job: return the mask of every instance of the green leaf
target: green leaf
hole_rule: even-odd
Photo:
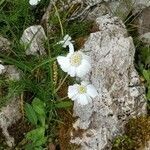
[[[70,101],[61,101],[59,102],[54,104],[56,108],[64,108],[71,107],[72,106],[72,102]]]
[[[144,69],[143,71],[143,75],[147,82],[148,81],[150,80],[150,75],[148,71]]]
[[[38,98],[34,98],[34,101],[33,99],[32,104],[33,108],[37,114],[45,116],[45,103],[39,99]]]
[[[38,128],[31,131],[27,133],[26,138],[28,140],[32,142],[32,146],[33,144],[35,149],[36,146],[37,148],[46,143],[47,139],[47,137],[45,137],[45,128],[43,127],[38,127]]]
[[[1,6],[3,4],[5,0],[1,0],[0,3]]]
[[[47,137],[42,137],[39,139],[35,142],[34,141],[34,145],[38,147],[39,146],[40,146],[46,143],[47,139]]]
[[[52,58],[48,58],[42,62],[34,68],[33,68],[32,72],[40,67],[41,67],[47,64],[47,63],[51,63],[56,60],[56,57]]]
[[[35,142],[40,139],[44,137],[45,133],[45,128],[43,127],[39,127],[31,131],[26,134],[26,138],[27,140],[31,140],[31,141]]]
[[[34,149],[35,146],[31,143],[32,144],[29,144],[25,145],[25,150],[29,150]]]
[[[41,115],[39,115],[38,118],[43,127],[45,127],[45,121],[46,117]]]
[[[37,120],[38,122],[37,116],[34,110],[30,104],[26,103],[25,106],[25,114],[27,118],[33,125],[37,125]]]
[[[148,87],[147,98],[150,99],[150,86]]]

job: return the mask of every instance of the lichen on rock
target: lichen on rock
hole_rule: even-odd
[[[121,20],[116,17],[112,17],[108,15],[96,19],[100,31],[93,33],[91,33],[82,50],[87,52],[87,54],[93,59],[92,66],[92,73],[87,76],[84,80],[90,81],[98,90],[99,96],[93,100],[93,103],[85,106],[85,107],[74,104],[74,116],[78,116],[78,120],[75,122],[76,130],[81,129],[86,131],[82,133],[82,137],[72,136],[71,143],[80,144],[82,150],[107,150],[111,149],[111,142],[114,137],[122,133],[123,133],[124,125],[130,118],[138,116],[142,114],[146,114],[146,104],[144,92],[145,92],[144,86],[140,82],[140,80],[137,72],[134,66],[134,57],[135,49],[132,38],[128,36],[125,26]]]

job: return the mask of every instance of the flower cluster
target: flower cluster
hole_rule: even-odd
[[[81,78],[91,71],[91,61],[90,57],[84,54],[83,52],[79,51],[74,51],[74,47],[72,43],[71,38],[69,35],[66,35],[63,40],[57,43],[58,44],[62,44],[62,47],[66,48],[67,46],[69,49],[69,54],[68,52],[67,56],[59,56],[58,55],[57,60],[62,70],[72,77],[77,77]],[[81,84],[75,84],[71,86],[69,86],[68,91],[68,96],[71,100],[76,101],[80,104],[83,105],[85,105],[91,102],[92,102],[92,98],[94,98],[98,95],[97,91],[93,85],[87,82],[83,81],[82,80]]]

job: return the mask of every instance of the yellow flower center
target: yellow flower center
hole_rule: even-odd
[[[79,85],[78,90],[79,94],[83,94],[86,93],[86,89],[87,91],[86,87],[85,87],[81,85]]]
[[[70,62],[72,66],[78,67],[81,63],[82,59],[82,57],[81,53],[77,52],[74,52],[74,55],[73,53],[70,59]]]

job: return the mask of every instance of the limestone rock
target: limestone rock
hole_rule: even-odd
[[[139,39],[144,43],[150,45],[150,18],[149,20],[150,16],[150,7],[146,7],[148,8],[143,9],[141,12],[136,18],[134,22],[135,26],[137,26],[137,30],[139,35]]]
[[[0,51],[1,53],[5,53],[9,51],[10,49],[10,42],[5,38],[1,36],[0,37]]]
[[[137,28],[138,30],[139,35],[146,34],[144,33],[150,32],[150,18],[149,20],[150,16],[150,7],[144,9],[143,10],[138,16],[135,21],[135,24],[139,27]]]
[[[126,18],[132,10],[133,9],[133,5],[131,1],[128,2],[128,4],[124,1],[108,1],[110,2],[105,2],[101,3],[93,8],[92,10],[91,8],[91,12],[90,10],[87,17],[89,20],[95,20],[95,19],[104,15],[108,14],[120,17],[122,20],[126,19]]]
[[[7,78],[8,76],[9,80],[19,80],[20,78],[20,73],[21,73],[17,68],[12,65],[8,65],[4,67],[6,67],[6,73],[5,71]]]
[[[7,131],[8,127],[9,127],[21,118],[20,105],[19,96],[17,96],[13,95],[10,99],[8,104],[5,106],[1,108],[0,109],[0,127],[2,130],[2,132],[5,138],[6,138],[6,142],[9,147],[10,147],[14,146],[14,142],[15,142],[13,137],[10,136],[8,130]],[[19,80],[20,78],[20,72],[12,65],[4,65],[5,67],[5,69],[2,75],[6,76],[9,80]]]
[[[144,88],[140,81],[138,74],[134,67],[134,57],[135,49],[132,38],[127,36],[127,31],[123,22],[116,17],[112,17],[108,15],[98,18],[96,21],[99,27],[100,31],[93,33],[91,33],[82,50],[88,52],[87,54],[92,57],[92,72],[83,79],[89,81],[97,88],[99,93],[98,97],[94,98],[93,102],[85,106],[81,106],[75,103],[74,106],[74,116],[79,117],[73,126],[77,129],[84,129],[84,132],[80,135],[71,133],[71,143],[80,144],[82,150],[107,150],[111,149],[111,142],[114,137],[118,135],[123,133],[123,129],[125,124],[129,118],[144,114],[146,114],[146,102],[144,98]]]
[[[140,36],[140,39],[142,42],[147,44],[150,45],[150,32],[143,34]]]
[[[11,102],[5,107],[1,108],[0,113],[0,126],[2,129],[3,135],[5,136],[6,140],[6,142],[10,148],[11,147],[14,146],[14,138],[9,135],[8,130],[7,130],[9,126],[10,126],[14,123],[21,118],[20,108],[19,103],[19,98],[17,97],[13,97],[15,98],[12,98]]]
[[[37,54],[41,55],[45,54],[44,44],[44,40],[48,39],[47,38],[44,31],[43,27],[39,25],[34,25],[36,26],[31,26],[26,29],[23,33],[22,37],[21,38],[21,44],[22,42],[26,49],[26,54],[29,55],[39,55]]]
[[[134,12],[132,13],[137,13],[141,10],[150,6],[150,1],[148,0],[131,0],[133,4]]]

